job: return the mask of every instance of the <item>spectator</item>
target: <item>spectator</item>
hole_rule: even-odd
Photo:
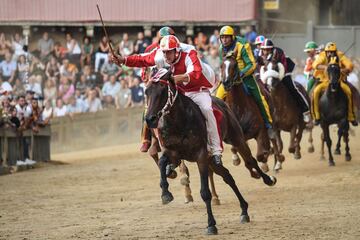
[[[86,76],[85,75],[81,75],[79,81],[77,81],[75,88],[75,89],[80,91],[80,93],[84,95],[86,93],[87,89],[92,87],[90,82],[86,80]]]
[[[78,66],[80,62],[81,50],[81,49],[77,41],[73,38],[71,33],[67,33],[66,36],[66,38],[67,54],[70,61],[70,62]]]
[[[135,49],[134,49],[137,54],[141,54],[145,52],[145,50],[150,44],[150,42],[146,39],[144,37],[144,33],[142,32],[138,32],[137,39],[135,43]]]
[[[62,76],[60,80],[60,83],[58,91],[58,97],[61,97],[64,103],[67,104],[69,100],[70,97],[74,95],[75,91],[74,86],[70,80],[64,76]]]
[[[25,89],[24,85],[20,80],[18,77],[15,82],[15,86],[14,84],[12,91],[13,95],[18,96],[25,95],[26,90]]]
[[[210,49],[209,56],[208,54],[205,58],[206,62],[210,65],[213,70],[214,70],[216,79],[219,79],[220,69],[221,65],[220,64],[220,59],[218,53],[218,49],[215,47],[211,47]]]
[[[7,52],[5,55],[5,60],[4,60],[0,63],[1,77],[4,82],[6,81],[10,83],[13,83],[15,79],[16,70],[17,66],[15,61],[12,60],[12,56],[10,52]]]
[[[104,64],[101,69],[101,72],[100,72],[103,78],[103,81],[106,82],[108,81],[110,76],[115,76],[116,79],[121,73],[121,69],[122,70],[118,65],[110,61],[112,60],[108,59],[109,60],[105,63]]]
[[[8,50],[11,48],[11,44],[10,42],[6,40],[5,35],[3,32],[1,33],[0,34],[0,62],[4,60],[5,60],[5,54],[10,51]]]
[[[18,102],[16,106],[15,106],[17,110],[17,116],[20,121],[23,121],[25,117],[26,118],[29,117],[31,113],[31,109],[27,108],[27,105],[24,94],[23,96],[22,94],[21,96],[19,96]]]
[[[100,99],[97,97],[97,93],[95,89],[93,89],[89,91],[89,95],[87,99],[86,103],[88,107],[88,111],[91,112],[95,112],[99,111],[103,109],[102,106]]]
[[[29,77],[28,82],[25,86],[26,91],[30,91],[33,92],[39,96],[42,96],[42,89],[40,83],[39,84],[36,80],[36,77],[32,75],[32,76]]]
[[[56,103],[57,93],[55,81],[53,79],[49,78],[46,82],[45,84],[44,91],[44,98],[45,100],[50,102],[52,106],[55,106]]]
[[[30,64],[26,63],[25,55],[20,55],[18,59],[17,67],[18,73],[18,77],[22,83],[26,83],[29,72],[29,65]]]
[[[18,117],[17,116],[17,108],[13,106],[11,106],[10,109],[10,121],[9,123],[12,128],[17,129],[20,127],[21,123]]]
[[[86,100],[83,98],[85,98],[85,94],[84,96],[77,88],[75,92],[76,104],[79,106],[81,106],[81,112],[87,112],[88,110],[88,106]],[[89,89],[88,93],[90,91]]]
[[[64,104],[62,99],[60,98],[59,97],[56,101],[56,108],[55,106],[54,111],[53,113],[54,117],[61,117],[66,115],[67,110],[65,105]]]
[[[11,85],[10,86],[9,82],[5,81],[4,82],[0,76],[0,94],[12,93],[13,89]]]
[[[38,104],[38,98],[33,98],[31,102],[31,106],[32,112],[29,118],[27,119],[26,120],[25,127],[27,128],[31,128],[34,132],[38,132],[39,130],[39,126],[43,126],[42,117],[42,111]]]
[[[84,65],[91,65],[91,59],[94,51],[94,47],[90,40],[90,37],[86,36],[83,39],[83,43],[81,47],[81,62],[80,60],[81,67],[84,67]]]
[[[98,50],[95,55],[95,72],[98,72],[100,68],[101,62],[102,61],[104,63],[108,61],[109,47],[106,36],[103,36],[100,42],[99,41],[99,46]]]
[[[123,36],[123,38],[119,45],[119,51],[120,55],[124,56],[128,56],[132,54],[133,54],[134,50],[134,45],[132,41],[130,41],[127,33],[124,33]]]
[[[94,88],[98,86],[102,85],[102,79],[92,72],[91,67],[89,65],[85,65],[83,69],[83,74],[81,74],[85,77],[86,81],[86,85],[89,87]]]
[[[191,36],[187,36],[186,39],[186,44],[193,45],[194,47],[194,41],[192,37]]]
[[[115,97],[119,91],[120,89],[120,83],[116,81],[116,77],[115,75],[111,75],[109,81],[105,83],[102,89],[102,94],[103,98],[102,99],[103,101],[106,105],[107,106],[114,104],[114,101]]]
[[[60,69],[61,65],[60,64],[54,56],[51,56],[50,59],[51,60],[47,63],[45,73],[48,79],[54,81],[54,83],[57,83],[60,75]]]
[[[69,98],[69,103],[66,108],[67,108],[67,110],[66,114],[70,116],[72,119],[74,115],[74,114],[83,112],[83,107],[80,102],[79,104],[78,101],[77,103],[75,96],[73,96]]]
[[[53,116],[53,111],[54,111],[52,103],[51,104],[50,100],[45,100],[45,106],[42,112],[42,113],[41,117],[45,125],[49,124],[51,119]]]
[[[218,47],[219,45],[220,38],[219,31],[218,29],[215,29],[209,40],[210,46],[211,47]]]
[[[201,32],[200,31],[195,39],[194,44],[195,42],[196,49],[202,52],[204,52],[208,51],[209,45],[207,43],[207,37]]]
[[[144,90],[140,85],[140,79],[139,77],[135,77],[133,81],[133,86],[129,89],[131,90],[132,102],[132,106],[142,106],[144,103]]]
[[[25,54],[25,53],[23,49],[24,45],[24,41],[19,33],[15,33],[14,38],[12,40],[12,49],[14,53],[13,58],[13,60],[17,61],[18,56]]]
[[[37,56],[33,55],[32,57],[32,61],[30,67],[30,72],[31,76],[34,76],[36,80],[39,84],[42,84],[43,80],[45,76],[45,66],[40,60]]]
[[[255,26],[254,26],[249,25],[245,27],[245,39],[250,43],[252,44],[250,45],[254,45],[257,35],[257,33],[255,31]]]
[[[49,54],[53,51],[54,47],[54,43],[53,39],[49,38],[48,32],[44,32],[42,38],[41,37],[38,41],[38,50],[40,54],[40,60],[46,62],[48,59]]]
[[[63,47],[60,42],[56,42],[54,46],[54,51],[53,49],[52,55],[56,58],[58,62],[60,62],[64,59],[67,52],[67,48]]]
[[[63,59],[63,63],[60,67],[60,78],[65,77],[69,80],[75,83],[76,78],[76,74],[78,71],[77,67],[74,64],[70,63],[68,59]]]
[[[130,106],[131,106],[131,99],[132,101],[131,95],[131,91],[128,87],[128,85],[125,79],[123,77],[120,81],[120,89],[116,95],[115,98],[115,103],[116,109],[120,109],[127,108]]]

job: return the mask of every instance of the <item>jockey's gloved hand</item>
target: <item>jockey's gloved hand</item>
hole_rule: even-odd
[[[239,73],[239,77],[242,79],[245,75],[244,73],[240,71]]]

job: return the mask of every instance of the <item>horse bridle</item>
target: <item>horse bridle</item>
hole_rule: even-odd
[[[157,81],[163,84],[167,85],[168,91],[168,97],[166,103],[161,110],[157,113],[157,117],[159,118],[168,114],[169,114],[170,110],[174,104],[176,99],[178,95],[179,90],[177,85],[175,83],[175,94],[172,90],[168,81],[164,80]]]

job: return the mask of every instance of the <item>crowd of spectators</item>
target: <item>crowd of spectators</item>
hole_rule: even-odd
[[[51,117],[72,116],[76,114],[87,112],[95,112],[110,108],[121,110],[126,108],[144,105],[144,85],[141,79],[141,69],[124,67],[120,67],[109,61],[109,48],[106,37],[102,37],[98,42],[85,35],[81,41],[76,40],[71,33],[64,34],[64,39],[53,39],[47,32],[43,32],[41,38],[32,40],[36,42],[36,49],[30,49],[26,51],[26,40],[18,32],[11,37],[0,32],[0,91],[2,110],[2,114],[12,116],[8,119],[14,119],[13,124],[18,125],[18,121],[12,117],[16,116],[21,125],[26,125],[26,119],[36,119],[42,123],[47,123]],[[219,77],[220,67],[219,52],[219,32],[216,28],[212,34],[208,36],[200,32],[194,37],[189,36],[184,39],[186,43],[194,45],[199,53],[199,57],[213,68],[217,77]],[[156,36],[151,40],[145,37],[143,31],[139,33],[131,39],[127,33],[123,33],[122,38],[113,42],[114,49],[124,57],[135,53],[143,53],[148,45],[159,40]],[[304,60],[296,60],[297,66],[294,72],[294,79],[304,84],[303,69]],[[249,26],[243,34],[249,42],[254,42],[257,33]],[[357,79],[359,72],[359,61],[355,61],[355,70],[351,77]],[[44,111],[34,110],[35,102],[39,103],[36,107]],[[39,115],[34,117],[34,113]]]

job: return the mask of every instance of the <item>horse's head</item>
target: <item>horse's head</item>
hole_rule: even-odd
[[[270,90],[275,89],[284,77],[285,75],[285,69],[282,63],[277,63],[271,59],[270,59],[266,61],[265,62],[264,66],[261,67],[260,72],[260,77],[264,84],[270,88]]]
[[[221,80],[226,91],[229,91],[234,84],[234,83],[239,76],[239,71],[235,57],[236,56],[236,52],[232,51],[230,52],[229,52],[223,56],[223,62],[221,66]]]
[[[163,116],[167,114],[174,103],[178,93],[178,90],[174,81],[171,75],[171,71],[164,69],[159,69],[157,72],[153,73],[149,83],[145,92],[147,99],[147,103],[148,107],[147,112],[145,118],[147,125],[151,128],[155,128],[158,126],[158,122],[161,116]]]
[[[340,68],[337,57],[332,57],[329,62],[327,69],[327,73],[329,78],[331,90],[332,92],[336,92],[340,85],[340,79],[341,73]]]

